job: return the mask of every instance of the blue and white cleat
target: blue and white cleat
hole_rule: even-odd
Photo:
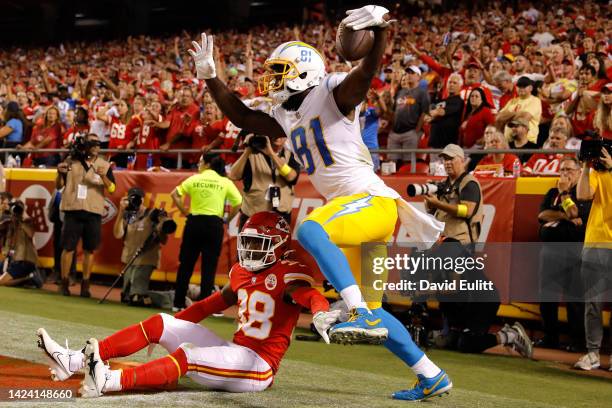
[[[441,396],[444,394],[449,393],[452,388],[452,382],[444,370],[442,370],[437,376],[430,378],[426,378],[422,375],[418,375],[413,388],[412,389],[399,391],[392,395],[393,399],[412,401],[421,401],[436,396]]]
[[[330,341],[334,343],[347,344],[382,344],[388,339],[388,329],[382,324],[382,319],[371,313],[368,309],[362,308],[357,308],[350,311],[349,319],[346,322],[337,324],[331,328],[329,333]]]

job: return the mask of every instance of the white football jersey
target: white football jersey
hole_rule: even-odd
[[[374,173],[371,155],[362,140],[359,119],[359,105],[355,110],[354,119],[350,120],[340,112],[334,100],[333,89],[345,78],[347,74],[330,74],[325,77],[318,86],[314,87],[305,98],[297,111],[287,111],[279,104],[272,108],[270,114],[283,128],[288,137],[288,145],[305,169],[314,187],[328,200],[338,197],[364,193],[396,199],[400,195],[387,185]]]

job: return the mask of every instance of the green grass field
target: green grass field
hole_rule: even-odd
[[[254,407],[399,407],[408,403],[389,399],[392,392],[410,386],[413,380],[410,370],[383,347],[367,346],[344,346],[294,341],[281,365],[273,387],[265,392],[253,394],[234,394],[202,390],[188,378],[180,381],[185,390],[170,392],[108,396],[101,400],[77,400],[78,406],[105,407],[145,406]],[[446,370],[453,380],[454,388],[450,395],[430,400],[426,407],[509,407],[516,408],[539,407],[612,407],[612,387],[609,380],[584,376],[557,368],[554,363],[529,361],[509,356],[471,355],[434,350],[427,353],[431,359]],[[14,357],[42,363],[46,360],[36,345],[35,330],[44,326],[61,345],[66,337],[73,348],[78,348],[89,337],[103,338],[116,330],[144,319],[155,311],[142,308],[132,308],[117,304],[98,305],[96,300],[60,296],[53,293],[11,288],[0,288],[0,355]],[[235,325],[231,319],[209,319],[204,324],[225,338],[231,338]],[[127,359],[143,362],[147,360],[144,350]],[[67,406],[75,403],[53,403],[48,406]],[[159,346],[153,357],[163,356]]]

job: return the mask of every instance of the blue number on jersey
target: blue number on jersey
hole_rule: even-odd
[[[294,151],[302,163],[306,168],[307,174],[311,174],[315,172],[315,167],[311,152],[306,143],[306,133],[304,127],[298,127],[291,132],[291,141],[293,145]],[[334,161],[324,139],[322,126],[319,117],[310,120],[310,127],[313,133],[316,146],[326,167],[332,165]],[[299,139],[299,147],[298,144],[298,137]],[[306,160],[304,162],[304,155]]]

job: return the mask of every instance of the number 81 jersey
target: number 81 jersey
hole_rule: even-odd
[[[388,186],[374,173],[371,156],[362,139],[359,118],[359,105],[355,109],[353,120],[349,119],[338,110],[332,90],[345,79],[345,74],[330,74],[323,79],[320,84],[312,88],[297,111],[289,111],[278,105],[273,107],[270,114],[282,127],[288,138],[288,145],[305,169],[314,187],[328,200],[338,197],[364,193],[397,199],[400,195]]]
[[[249,348],[254,351],[270,365],[275,373],[278,369],[278,366],[290,343],[292,333],[297,323],[302,306],[290,303],[291,299],[285,297],[286,286],[291,282],[297,280],[305,281],[312,285],[314,281],[307,267],[295,261],[283,260],[262,271],[250,272],[236,263],[230,271],[230,283],[232,290],[238,295],[238,328],[233,337],[233,343]]]

